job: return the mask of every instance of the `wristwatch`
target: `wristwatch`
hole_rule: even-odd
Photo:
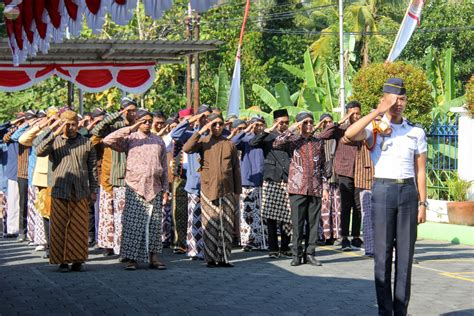
[[[419,201],[418,204],[418,206],[423,206],[428,207],[428,205],[429,205],[427,201]]]

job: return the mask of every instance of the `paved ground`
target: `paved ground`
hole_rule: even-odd
[[[232,257],[235,268],[206,269],[203,263],[187,260],[181,255],[173,255],[167,248],[162,256],[168,265],[168,271],[148,270],[124,271],[116,259],[106,259],[93,251],[87,264],[87,272],[60,274],[28,246],[11,241],[0,240],[0,315],[33,314],[84,315],[121,314],[200,315],[355,315],[373,315],[377,313],[373,280],[373,260],[360,256],[359,252],[342,253],[335,247],[319,248],[318,253],[323,263],[322,267],[301,266],[290,268],[289,259],[269,260],[264,252],[245,253],[236,250]],[[421,262],[413,268],[412,298],[409,311],[413,315],[474,315],[474,247],[429,241],[418,241],[415,257]]]

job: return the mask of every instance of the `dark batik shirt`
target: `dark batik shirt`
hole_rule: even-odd
[[[273,145],[275,149],[285,150],[292,156],[289,168],[288,187],[288,194],[308,195],[322,197],[322,190],[329,188],[327,180],[324,144],[322,140],[313,136],[306,138],[298,134],[293,134],[289,130],[275,138]]]

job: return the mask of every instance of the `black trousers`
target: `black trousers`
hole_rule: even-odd
[[[271,219],[266,219],[268,232],[269,252],[289,251],[290,236],[284,231],[283,226],[283,222]],[[281,246],[279,246],[278,241],[278,237],[277,233],[279,227],[281,234]]]
[[[28,197],[28,179],[20,178],[17,179],[19,190],[19,235],[21,236],[25,236],[27,232],[27,217],[28,209],[27,205]]]
[[[321,198],[313,196],[305,195],[290,194],[289,197],[290,201],[292,225],[293,225],[293,235],[292,239],[293,245],[292,249],[293,253],[293,256],[297,256],[302,257],[305,253],[310,254],[314,254],[316,246],[318,231],[318,225],[320,217],[321,207]],[[305,242],[305,246],[303,250],[303,239]]]
[[[374,241],[375,283],[379,313],[381,315],[406,315],[410,296],[412,263],[417,232],[418,197],[417,190],[414,183],[406,184],[390,184],[376,180],[373,185],[372,192],[372,207],[374,223]],[[394,288],[394,294],[392,300],[391,275],[393,246],[395,246],[396,250]]]
[[[96,238],[95,237],[96,233],[95,226],[95,207],[93,201],[89,208],[88,217],[89,217],[88,228],[88,241],[90,242],[94,242]]]
[[[353,210],[352,215],[352,223],[351,236],[356,237],[360,237],[361,219],[361,212],[360,193],[363,189],[355,188],[354,185],[354,178],[347,177],[343,176],[338,176],[339,180],[339,184],[341,196],[341,233],[342,237],[349,237],[349,227],[351,219],[351,209]]]

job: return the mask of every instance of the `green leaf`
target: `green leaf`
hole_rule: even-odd
[[[307,50],[304,55],[304,69],[307,87],[315,89],[317,86],[316,79],[314,73],[313,64],[309,50]]]
[[[275,96],[279,103],[283,106],[289,106],[293,105],[293,103],[291,99],[289,90],[286,84],[282,82],[280,82],[275,85]]]
[[[455,85],[454,68],[452,54],[452,49],[450,48],[446,50],[444,58],[444,71],[445,93],[445,101],[450,101],[454,98],[455,94]]]
[[[298,67],[284,63],[280,63],[280,66],[291,74],[300,79],[305,80],[305,72],[301,69]]]
[[[304,102],[305,101],[307,109],[312,112],[319,111],[323,111],[323,108],[321,104],[317,101],[314,90],[307,88],[303,91]]]
[[[300,95],[300,93],[302,92],[298,91],[294,93],[290,96],[290,98],[292,102],[292,104],[296,104],[295,103],[298,99]]]
[[[221,109],[225,109],[226,108],[228,104],[228,100],[230,93],[230,83],[225,65],[226,64],[220,64],[218,72],[218,74],[215,78],[216,96],[216,103],[217,107]]]
[[[255,94],[266,104],[273,110],[275,110],[281,108],[281,104],[278,101],[268,90],[261,86],[257,84],[253,84],[252,89]]]

